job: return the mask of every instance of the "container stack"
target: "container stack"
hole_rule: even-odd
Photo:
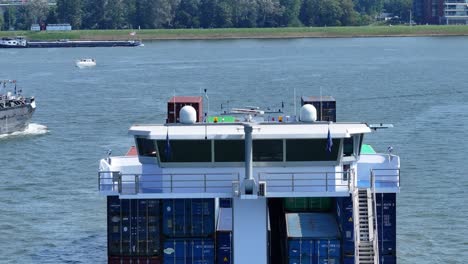
[[[342,254],[344,258],[349,257],[353,257],[355,252],[354,243],[354,233],[353,210],[353,205],[351,196],[346,197],[336,197],[336,212],[337,220],[341,235],[342,241]]]
[[[341,247],[339,230],[334,215],[327,213],[286,213],[287,244],[288,248],[287,263],[292,264],[337,264],[341,263]]]
[[[213,264],[215,259],[214,242],[214,233],[215,229],[214,220],[214,199],[165,199],[163,202],[163,234],[164,240],[163,245],[164,259],[163,264]]]
[[[376,193],[376,199],[378,232],[379,246],[379,251],[380,263],[392,264],[396,264],[396,193]],[[354,264],[354,230],[352,213],[353,211],[352,200],[351,196],[347,197],[341,197],[336,199],[336,215],[342,239],[342,246],[343,264]]]
[[[380,262],[387,264],[396,264],[396,193],[381,193],[376,195],[377,219],[379,242],[379,246]]]
[[[216,233],[216,254],[217,264],[230,264],[232,259],[232,208],[220,208],[218,217]]]
[[[119,199],[118,196],[109,196],[107,201],[108,217],[108,258],[110,264],[119,263],[160,264],[160,200],[151,200],[143,199],[139,200]]]

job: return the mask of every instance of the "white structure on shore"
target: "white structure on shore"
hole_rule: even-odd
[[[445,1],[444,2],[444,17],[442,17],[442,24],[452,25],[457,24],[464,24],[462,25],[468,24],[468,0],[447,0]]]

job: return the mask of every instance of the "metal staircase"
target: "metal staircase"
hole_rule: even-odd
[[[355,264],[378,264],[379,260],[378,239],[376,230],[377,228],[377,221],[374,212],[376,212],[375,195],[371,188],[355,188],[353,191],[353,218],[355,219],[354,223],[355,241]]]

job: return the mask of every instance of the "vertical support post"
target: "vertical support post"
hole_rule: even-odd
[[[122,175],[119,171],[118,178],[118,191],[120,195],[122,192]]]
[[[263,197],[259,197],[258,199],[242,199],[239,197],[233,197],[233,261],[230,263],[241,264],[246,263],[267,264],[268,258],[268,241],[268,220],[267,199]]]

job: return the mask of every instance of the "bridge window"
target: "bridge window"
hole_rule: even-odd
[[[157,143],[160,158],[161,162],[211,162],[211,140],[170,140],[168,145],[165,140],[158,140]]]
[[[136,138],[136,142],[138,153],[138,155],[142,156],[151,157],[155,157],[157,156],[156,145],[154,140],[152,140],[145,138]]]
[[[338,152],[340,145],[340,139],[332,139],[333,144],[331,153],[327,151],[327,139],[287,139],[286,142],[286,161],[336,161],[338,157]]]
[[[214,140],[215,158],[215,162],[245,162],[245,144],[244,140]]]
[[[350,138],[344,138],[343,151],[343,155],[346,156],[352,156],[354,152],[354,138],[352,137]]]
[[[253,140],[253,162],[279,162],[283,161],[283,140]]]

